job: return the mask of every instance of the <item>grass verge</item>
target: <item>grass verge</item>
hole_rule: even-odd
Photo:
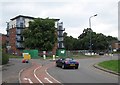
[[[8,58],[24,58],[22,56],[18,56],[10,54],[6,54],[10,57]]]
[[[98,64],[100,66],[106,69],[111,70],[115,72],[120,73],[120,69],[119,64],[120,66],[120,60],[111,60],[109,61],[105,61]]]

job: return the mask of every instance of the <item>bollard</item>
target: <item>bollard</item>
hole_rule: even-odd
[[[53,55],[53,60],[55,60],[55,55]]]
[[[43,55],[43,59],[46,59],[46,55]]]
[[[46,51],[43,51],[43,59],[46,59]]]

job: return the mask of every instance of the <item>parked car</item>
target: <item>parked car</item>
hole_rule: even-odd
[[[99,52],[99,55],[104,55],[104,52]]]
[[[22,63],[26,63],[26,60],[24,59],[23,58]]]
[[[23,58],[22,63],[29,63],[29,60],[24,59]]]
[[[78,69],[79,65],[79,62],[78,62],[72,58],[61,58],[57,60],[56,61],[56,66],[58,67],[62,67],[63,69],[68,68],[73,68]]]

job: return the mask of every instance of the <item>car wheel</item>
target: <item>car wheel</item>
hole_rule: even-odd
[[[78,69],[78,67],[75,67],[75,69]]]
[[[65,65],[63,63],[62,68],[63,69],[65,69]]]
[[[57,67],[58,67],[57,63],[56,66]]]

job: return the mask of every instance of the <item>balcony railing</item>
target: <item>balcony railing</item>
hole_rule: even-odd
[[[57,31],[65,31],[65,28],[57,28]]]
[[[23,30],[21,29],[18,30],[17,28],[16,33],[17,34],[22,34]]]
[[[16,48],[24,48],[24,46],[22,45],[16,45]]]
[[[24,41],[21,37],[20,39],[15,39],[19,42],[23,42]]]
[[[58,37],[63,37],[63,32],[58,32]]]
[[[23,37],[21,36],[17,36],[16,34],[16,41],[20,42],[24,41]]]

